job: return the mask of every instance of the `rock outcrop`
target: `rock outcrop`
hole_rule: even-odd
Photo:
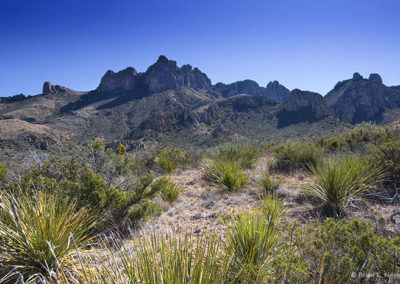
[[[302,122],[312,122],[320,120],[332,115],[332,112],[326,103],[322,95],[315,93],[307,91],[303,91],[296,89],[291,92],[290,93],[289,97],[285,102],[281,104],[279,111],[278,118],[278,126],[283,127],[287,125]]]
[[[193,68],[189,65],[183,65],[180,69],[177,65],[176,62],[168,59],[164,56],[160,56],[155,64],[149,67],[145,73],[137,73],[135,69],[130,67],[116,73],[110,70],[102,77],[100,84],[97,90],[103,92],[118,90],[133,91],[139,89],[148,93],[157,93],[183,86],[191,88],[195,90],[207,90],[211,88],[211,82],[209,78],[197,68]]]
[[[364,121],[380,122],[382,119],[382,115],[386,108],[393,108],[400,107],[400,91],[386,86],[382,82],[382,78],[377,74],[370,74],[369,78],[365,79],[358,73],[354,73],[353,78],[348,80],[342,81],[337,83],[333,90],[324,97],[328,105],[334,112],[337,117],[344,121],[352,123],[358,123]]]
[[[160,56],[155,64],[149,67],[143,75],[143,84],[146,85],[150,93],[155,93],[164,91],[170,89],[174,89],[180,86],[184,86],[189,87],[195,90],[200,90],[202,89],[207,90],[211,88],[211,82],[209,78],[197,68],[192,69],[192,66],[188,65],[183,65],[180,69],[174,60],[169,60],[164,56]]]
[[[42,93],[45,95],[52,94],[56,93],[55,87],[50,83],[52,82],[47,81],[45,83],[44,81]]]
[[[257,95],[261,95],[265,94],[265,89],[259,86],[255,81],[249,80],[242,80],[244,81],[239,81],[229,84],[217,83],[215,86],[215,90],[221,94],[221,96],[225,98],[233,96],[240,94]]]
[[[277,102],[281,102],[285,101],[288,97],[290,92],[287,88],[282,85],[277,81],[270,82],[265,88],[258,85],[255,81],[249,80],[245,80],[243,81],[239,81],[229,84],[218,83],[214,86],[214,90],[218,93],[223,97],[229,97],[234,96],[240,94],[257,95],[261,95],[265,96],[269,99]]]
[[[58,93],[62,93],[69,92],[69,91],[76,92],[64,87],[57,85],[52,85],[51,82],[47,81],[45,83],[44,81],[42,93],[44,95],[49,95]]]
[[[102,78],[98,88],[98,90],[102,92],[116,90],[114,89],[130,90],[134,89],[136,84],[138,75],[135,69],[131,67],[125,69],[116,73],[110,70],[108,70]]]
[[[269,98],[278,102],[282,102],[288,99],[290,92],[290,90],[286,88],[286,87],[282,85],[277,81],[271,81],[273,82],[269,82],[266,87],[266,94]]]

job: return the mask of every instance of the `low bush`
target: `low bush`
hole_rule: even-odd
[[[176,170],[176,169],[185,165],[189,162],[186,156],[182,151],[182,150],[176,147],[169,149],[161,149],[156,152],[155,157],[155,162],[156,164],[163,173],[171,173]]]
[[[0,189],[21,196],[29,195],[33,190],[37,190],[58,195],[67,200],[78,203],[79,208],[85,207],[100,218],[105,217],[104,221],[117,224],[126,218],[136,222],[162,212],[158,204],[153,201],[158,193],[150,187],[155,174],[151,171],[141,174],[137,164],[128,153],[117,154],[108,149],[106,151],[103,144],[97,141],[89,146],[77,150],[74,157],[53,157],[21,176],[21,179],[8,182]]]
[[[310,195],[317,198],[322,201],[322,212],[325,216],[334,217],[342,217],[349,202],[355,199],[360,198],[372,187],[378,183],[383,179],[382,170],[360,158],[355,158],[349,157],[344,159],[334,160],[328,160],[316,167],[311,167],[310,177],[314,180],[311,184],[304,186],[306,194]]]
[[[181,192],[181,190],[180,185],[174,182],[170,181],[171,180],[164,176],[158,179],[154,182],[153,182],[151,186],[154,192],[155,191],[160,192],[162,199],[171,203],[175,201],[179,196]]]
[[[281,273],[288,279],[303,279],[302,283],[351,283],[393,283],[400,270],[399,262],[400,258],[400,238],[386,238],[378,236],[374,233],[372,225],[358,220],[347,221],[347,220],[336,221],[332,219],[327,219],[323,223],[313,222],[303,228],[297,224],[292,224],[284,241],[286,254],[275,260],[281,263],[282,267],[286,272]],[[300,252],[301,258],[294,256],[291,252]]]
[[[223,190],[228,191],[237,191],[242,189],[247,183],[248,177],[243,171],[240,167],[238,163],[234,161],[224,160],[218,159],[220,160],[210,160],[206,162],[203,167],[205,173],[208,178],[218,187]]]
[[[274,148],[275,158],[274,162],[269,166],[273,170],[287,172],[298,169],[308,170],[312,167],[316,167],[321,161],[323,157],[323,151],[313,143],[299,144],[301,143],[293,143],[286,145],[279,145]]]
[[[247,144],[237,144],[227,143],[208,150],[204,153],[207,158],[229,161],[234,161],[238,163],[240,167],[248,168],[252,167],[255,162],[261,155],[265,150],[265,146],[259,143],[255,142],[251,145]]]
[[[371,163],[375,163],[381,165],[383,170],[386,174],[385,179],[383,183],[383,190],[379,190],[376,192],[372,193],[374,197],[392,202],[400,199],[400,191],[399,193],[400,185],[400,142],[389,142],[384,144],[376,146],[374,153],[370,156]]]

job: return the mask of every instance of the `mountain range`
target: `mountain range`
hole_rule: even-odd
[[[144,72],[137,72],[132,66],[118,72],[106,71],[95,90],[84,92],[76,91],[48,82],[44,82],[42,94],[31,96],[18,95],[0,98],[0,145],[4,148],[22,148],[27,146],[46,149],[49,144],[70,140],[81,143],[96,139],[104,140],[108,143],[123,143],[131,147],[144,147],[151,144],[178,145],[183,147],[209,145],[227,141],[252,140],[275,141],[296,137],[301,137],[334,132],[337,128],[350,127],[355,124],[365,121],[383,124],[400,118],[400,86],[385,87],[379,74],[371,74],[368,79],[355,72],[351,79],[338,82],[331,91],[324,96],[317,93],[295,89],[291,91],[276,81],[272,81],[264,87],[251,80],[238,81],[230,84],[218,83],[214,85],[205,73],[189,65],[177,66],[176,62],[162,56]]]

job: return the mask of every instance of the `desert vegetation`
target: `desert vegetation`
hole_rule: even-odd
[[[122,144],[113,149],[98,141],[83,146],[70,148],[61,154],[40,159],[26,171],[18,173],[4,166],[0,166],[0,282],[7,283],[316,283],[392,283],[400,271],[400,240],[397,215],[400,160],[399,137],[396,128],[385,128],[366,124],[341,135],[333,137],[318,137],[306,142],[291,141],[284,144],[224,144],[196,154],[196,160],[190,160],[194,155],[178,148],[163,148],[147,153],[131,153]],[[168,233],[165,227],[150,227],[159,218],[174,218],[188,224],[211,222],[218,230],[177,230]],[[183,215],[186,211],[193,212],[190,216]]]

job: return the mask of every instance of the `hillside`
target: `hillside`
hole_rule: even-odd
[[[107,71],[101,79],[98,87],[94,90],[86,92],[77,92],[45,81],[42,94],[28,97],[20,95],[0,99],[1,147],[12,149],[25,149],[32,147],[43,149],[52,144],[67,141],[82,143],[97,139],[113,144],[124,142],[129,149],[148,145],[161,144],[186,148],[190,146],[203,147],[229,141],[249,141],[255,139],[266,142],[271,142],[294,138],[300,139],[314,135],[329,134],[363,121],[372,121],[379,124],[390,122],[400,118],[400,90],[396,87],[386,87],[378,74],[372,74],[368,80],[355,73],[352,79],[340,82],[324,97],[315,93],[297,90],[291,92],[277,81],[269,82],[265,88],[250,80],[239,81],[231,84],[218,83],[213,85],[205,73],[189,65],[177,66],[176,62],[160,56],[157,61],[144,72],[138,72],[131,66],[119,72]],[[18,125],[11,128],[6,125]]]

